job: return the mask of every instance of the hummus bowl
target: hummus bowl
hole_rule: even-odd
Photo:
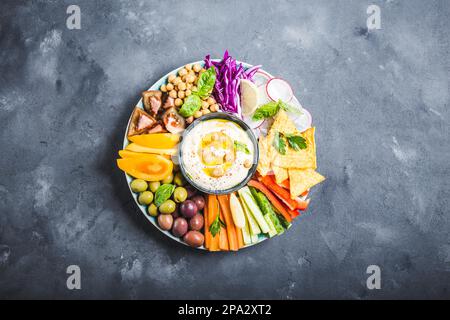
[[[258,164],[259,154],[257,140],[251,128],[243,121],[234,115],[224,112],[218,112],[205,115],[195,120],[183,133],[178,154],[178,160],[181,171],[187,182],[202,192],[210,194],[229,194],[245,186],[255,172]]]

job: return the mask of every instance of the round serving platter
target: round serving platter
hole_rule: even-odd
[[[130,193],[136,204],[139,208],[144,217],[160,231],[173,240],[186,246],[191,247],[181,239],[176,237],[169,231],[162,230],[158,225],[156,217],[153,217],[147,214],[146,206],[142,205],[138,202],[138,194],[132,192],[130,185],[133,178],[129,175],[125,173],[126,179]],[[159,90],[160,87],[167,82],[167,79],[170,74],[176,74],[180,69],[184,67],[184,65],[169,72],[153,84],[148,90]],[[243,247],[246,248],[258,244],[265,240],[269,239],[269,237],[261,233],[258,237],[259,241],[254,243],[249,244]],[[127,136],[128,129],[131,121],[131,114],[125,131],[123,142],[123,150],[129,143]],[[257,139],[259,134],[264,133],[264,124],[260,124],[257,128],[253,128],[253,129]],[[244,62],[237,61],[237,63],[242,65],[245,69],[251,68],[253,66]],[[136,105],[136,107],[143,109],[143,102],[141,98]],[[191,62],[192,65],[197,64],[204,66],[204,60],[199,61]],[[271,74],[267,72],[260,68],[259,72],[264,72],[268,77],[274,78]],[[300,104],[294,95],[292,101],[300,106]],[[306,117],[311,117],[308,111],[304,109],[303,110]],[[207,249],[203,246],[194,249],[206,250]],[[174,159],[175,164],[178,159]],[[244,121],[246,120],[244,117]]]

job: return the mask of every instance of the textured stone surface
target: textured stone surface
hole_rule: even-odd
[[[446,1],[245,1],[66,1],[7,1],[0,3],[0,298],[203,298],[450,298],[450,203],[449,24],[450,4]],[[263,64],[267,70],[288,80],[305,107],[312,112],[317,130],[319,171],[329,178],[313,191],[311,208],[286,234],[237,253],[213,254],[192,250],[171,241],[146,222],[130,196],[122,173],[114,166],[127,121],[138,94],[171,69],[209,54],[219,57],[227,47],[233,56],[253,64]],[[82,269],[82,291],[67,291],[65,268],[74,263]],[[366,31],[366,8],[371,2],[381,6],[382,30]],[[65,23],[67,6],[76,2],[82,9],[82,30],[68,30]],[[366,268],[373,263],[382,269],[382,290],[366,290]]]

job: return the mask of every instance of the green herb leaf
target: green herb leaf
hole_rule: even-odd
[[[236,140],[234,142],[234,147],[236,151],[241,151],[247,154],[250,154],[250,151],[245,143],[240,142]]]
[[[279,110],[279,103],[277,102],[270,102],[263,105],[257,109],[253,115],[252,119],[255,121],[275,116]]]
[[[224,222],[220,219],[219,214],[218,214],[216,218],[211,225],[210,224],[209,230],[211,233],[214,238],[219,232],[221,227],[226,228],[226,226]]]
[[[214,87],[214,86],[216,79],[216,72],[214,67],[210,67],[209,69],[201,74],[198,81],[197,86],[198,90],[193,93],[203,99],[208,97],[211,93]]]
[[[302,149],[306,149],[307,147],[306,141],[302,136],[298,136],[290,134],[285,134],[285,136],[290,147],[296,151],[298,151]]]
[[[276,130],[274,138],[273,143],[274,148],[281,154],[284,155],[286,154],[286,143],[283,138],[281,134],[277,131]]]
[[[155,194],[154,204],[158,207],[163,203],[170,198],[175,188],[175,185],[169,184],[164,184],[159,187],[158,188]]]
[[[189,96],[188,96],[179,111],[180,115],[186,118],[191,116],[197,111],[201,108],[201,101],[200,97],[194,94],[193,94]]]
[[[284,110],[284,111],[293,113],[298,114],[302,114],[302,111],[297,107],[286,103],[281,100],[279,100],[278,103],[279,107]]]

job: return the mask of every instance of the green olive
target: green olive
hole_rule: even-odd
[[[158,214],[158,209],[155,204],[152,203],[148,208],[148,214],[151,216],[156,217]]]
[[[179,186],[183,186],[185,183],[184,177],[182,176],[181,172],[177,172],[174,177],[174,183]]]
[[[176,206],[175,202],[169,199],[169,200],[166,201],[162,203],[159,207],[159,209],[160,213],[165,214],[170,214],[174,212],[176,208]]]
[[[174,201],[178,203],[184,202],[187,198],[187,191],[185,188],[181,187],[176,187],[173,194]]]
[[[170,173],[165,179],[161,180],[161,184],[171,184],[173,180],[174,177],[172,173]]]
[[[159,181],[154,181],[156,182],[151,182],[150,181],[149,186],[150,192],[151,190],[154,194],[155,193],[157,189],[158,189],[161,184]]]
[[[145,181],[141,179],[136,179],[131,182],[130,186],[133,192],[137,192],[135,193],[146,191],[148,186],[146,181]]]
[[[154,196],[153,198],[153,193],[149,191],[145,191],[139,194],[138,200],[141,205],[148,205],[152,203]]]

